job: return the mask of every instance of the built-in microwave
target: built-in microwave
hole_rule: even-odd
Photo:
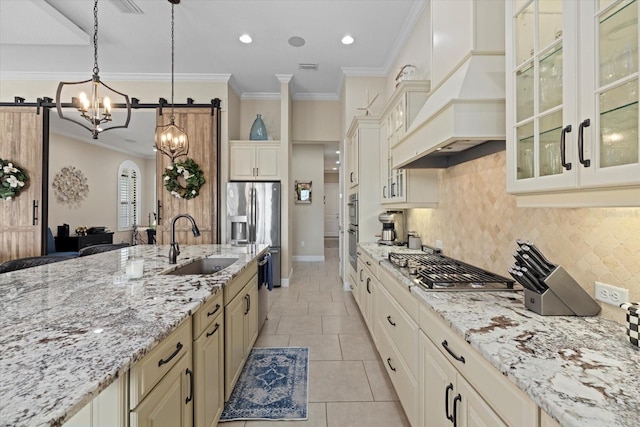
[[[357,226],[358,224],[358,193],[354,193],[349,196],[349,201],[347,205],[348,206],[349,220],[349,224]]]

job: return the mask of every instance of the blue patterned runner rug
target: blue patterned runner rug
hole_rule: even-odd
[[[254,348],[250,353],[236,385],[223,411],[220,421],[249,420],[306,420],[308,416],[308,348],[287,347],[289,348]]]

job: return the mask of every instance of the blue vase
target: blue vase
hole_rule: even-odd
[[[257,114],[257,116],[252,125],[250,133],[250,140],[267,140],[267,134],[265,125],[262,119],[261,114]]]

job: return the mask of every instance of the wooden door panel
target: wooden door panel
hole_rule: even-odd
[[[174,111],[175,123],[187,133],[189,140],[189,152],[187,157],[192,158],[204,172],[206,183],[200,188],[200,193],[196,198],[188,200],[175,198],[164,188],[162,176],[164,170],[171,162],[169,157],[158,151],[156,161],[158,199],[161,205],[157,234],[157,240],[159,244],[168,244],[170,240],[170,221],[176,215],[186,213],[190,214],[195,220],[201,233],[200,237],[194,238],[191,232],[191,225],[189,221],[180,219],[176,224],[176,239],[183,244],[199,244],[218,243],[217,238],[218,223],[217,218],[218,177],[217,162],[218,155],[217,148],[217,109],[213,116],[210,108],[182,108]],[[164,125],[169,123],[171,113],[169,108],[165,108],[162,115],[157,114],[157,123]],[[175,161],[182,161],[186,157],[180,157]]]
[[[18,197],[10,201],[0,200],[0,262],[12,259],[30,256],[38,256],[42,254],[41,240],[42,236],[41,227],[43,216],[42,182],[43,170],[43,109],[38,115],[36,108],[22,107],[1,107],[0,112],[0,158],[13,162],[28,174],[30,178],[28,186],[22,190]],[[35,212],[37,220],[34,221],[34,201],[38,204]]]

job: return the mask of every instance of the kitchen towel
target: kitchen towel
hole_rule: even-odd
[[[628,339],[632,345],[639,346],[639,334],[640,312],[640,303],[636,302],[632,302],[630,303],[626,303],[620,304],[620,307],[627,310],[626,318]]]

